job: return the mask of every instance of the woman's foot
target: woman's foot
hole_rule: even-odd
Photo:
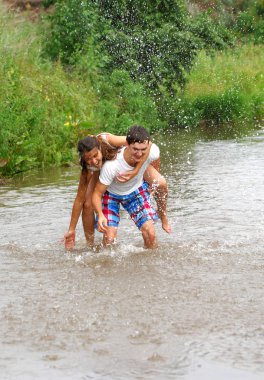
[[[167,216],[165,212],[158,212],[158,215],[160,219],[162,224],[162,228],[163,228],[165,232],[170,233],[172,232],[172,230],[168,220]]]

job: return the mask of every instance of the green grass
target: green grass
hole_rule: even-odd
[[[263,46],[251,45],[243,45],[231,50],[217,54],[211,57],[202,52],[200,54],[196,64],[189,77],[189,82],[186,88],[186,92],[190,98],[196,97],[201,94],[217,94],[222,93],[228,89],[236,87],[241,89],[241,92],[253,94],[256,94],[260,92],[264,85],[264,51]]]
[[[0,80],[1,84],[0,101],[0,159],[8,162],[2,169],[2,173],[7,175],[37,167],[52,164],[58,165],[71,160],[75,151],[75,146],[82,120],[87,125],[94,125],[93,109],[97,99],[96,95],[87,81],[72,75],[67,74],[59,63],[55,64],[41,60],[41,42],[40,31],[37,23],[33,23],[25,17],[8,13],[3,6],[0,6],[0,53],[1,57],[0,70]]]
[[[199,117],[203,120],[207,118],[209,121],[216,122],[234,121],[238,119],[251,120],[261,120],[264,116],[264,50],[263,45],[250,45],[237,46],[237,48],[220,53],[210,57],[203,52],[200,53],[195,66],[188,79],[188,83],[184,91],[183,96],[185,102],[196,109],[200,113]]]

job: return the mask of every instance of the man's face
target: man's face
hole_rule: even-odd
[[[128,145],[128,148],[131,160],[136,163],[140,161],[144,156],[145,155],[149,145],[149,141],[145,141],[142,143],[138,143],[138,142]]]

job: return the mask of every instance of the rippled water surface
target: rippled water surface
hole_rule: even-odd
[[[174,233],[166,235],[157,223],[159,248],[152,251],[143,250],[141,235],[124,213],[119,231],[118,244],[111,250],[92,251],[86,248],[81,223],[78,227],[78,240],[76,250],[71,253],[65,251],[60,240],[67,229],[79,174],[78,167],[42,172],[28,173],[12,182],[0,187],[0,217],[1,229],[0,252],[0,317],[1,340],[0,379],[84,379],[147,379],[218,380],[235,379],[244,380],[264,379],[264,276],[263,241],[264,227],[264,133],[261,129],[246,137],[233,139],[199,138],[183,132],[174,136],[162,137],[159,142],[162,152],[162,170],[168,180],[170,191],[168,210]],[[99,245],[101,235],[97,234],[96,238]]]

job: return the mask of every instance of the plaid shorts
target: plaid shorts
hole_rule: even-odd
[[[120,203],[127,212],[128,212],[131,218],[139,229],[140,229],[145,222],[149,220],[153,220],[154,221],[158,219],[158,217],[150,202],[150,194],[148,190],[149,186],[145,181],[143,185],[133,192],[127,195],[117,195],[106,191],[103,196],[102,201],[102,211],[108,222],[108,226],[118,227],[120,219]]]

